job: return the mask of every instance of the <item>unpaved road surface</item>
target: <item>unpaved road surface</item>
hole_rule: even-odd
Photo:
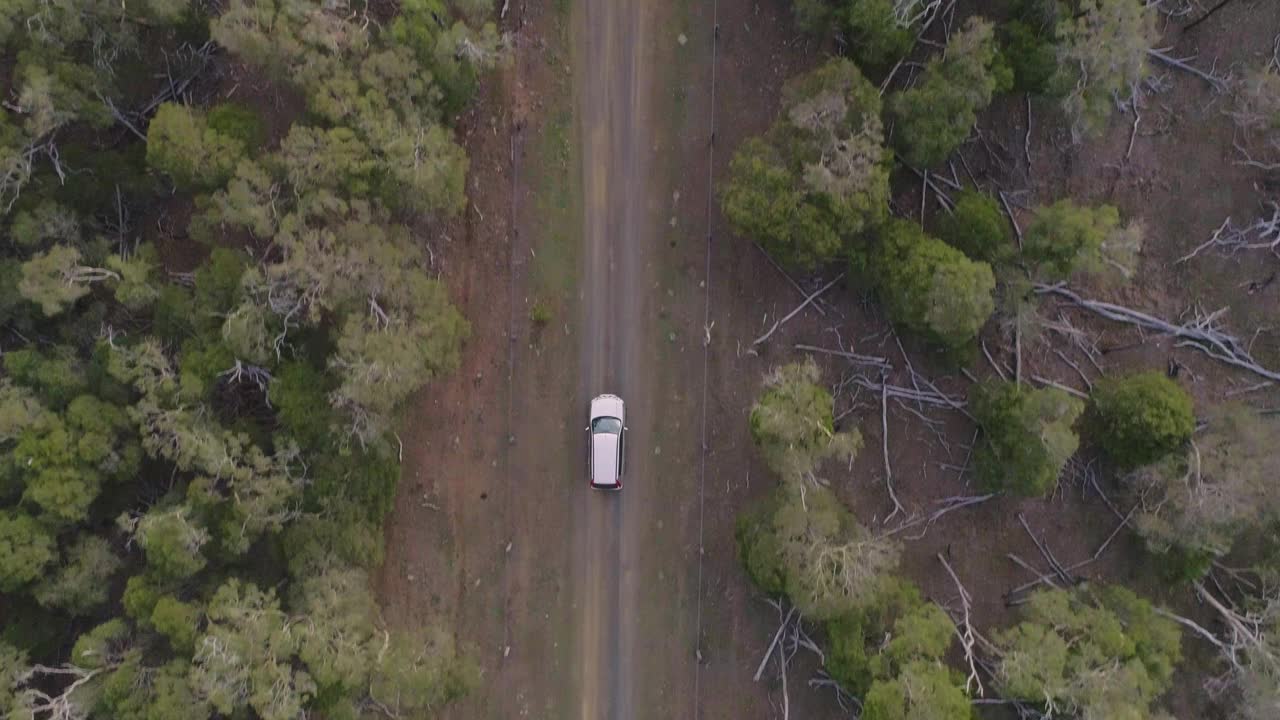
[[[651,267],[647,248],[654,240],[648,207],[651,130],[648,126],[648,87],[642,54],[650,19],[646,3],[609,0],[580,0],[575,8],[573,43],[583,187],[582,332],[580,336],[581,393],[585,399],[604,392],[621,395],[628,404],[627,453],[623,492],[611,494],[583,491],[575,497],[573,536],[573,586],[580,620],[576,663],[580,669],[576,715],[584,720],[636,717],[636,673],[650,664],[636,661],[640,572],[648,516],[656,509],[647,450],[652,447],[653,375],[644,347],[651,338],[645,299]]]

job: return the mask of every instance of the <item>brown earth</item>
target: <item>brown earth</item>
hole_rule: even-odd
[[[782,81],[822,61],[826,51],[795,33],[786,0],[636,3],[583,0],[572,7],[513,3],[506,23],[515,32],[517,60],[466,119],[473,209],[435,253],[475,331],[459,373],[428,388],[405,418],[405,471],[379,584],[390,622],[410,625],[443,616],[475,647],[486,673],[482,689],[446,714],[450,717],[780,718],[781,688],[772,670],[760,684],[750,681],[778,620],[741,573],[733,542],[733,518],[775,483],[750,447],[746,416],[767,368],[800,358],[794,343],[843,348],[891,359],[895,384],[911,383],[896,341],[863,287],[839,287],[785,326],[754,355],[749,343],[803,297],[749,242],[729,236],[708,185],[723,180],[733,148],[772,122]],[[1231,307],[1228,324],[1243,337],[1275,314],[1280,283],[1250,295],[1241,284],[1276,268],[1266,256],[1173,263],[1229,215],[1244,219],[1257,209],[1256,177],[1235,165],[1225,105],[1194,78],[1170,72],[1171,92],[1149,97],[1127,162],[1131,116],[1117,116],[1103,137],[1070,149],[1053,106],[1033,101],[1029,168],[1022,154],[1027,111],[1021,97],[1001,100],[980,120],[992,147],[973,142],[961,149],[981,185],[1012,192],[1023,227],[1031,207],[1065,195],[1112,204],[1146,224],[1149,236],[1137,282],[1117,292],[1085,284],[1083,291],[1175,317],[1193,301]],[[905,545],[903,568],[933,598],[953,606],[957,592],[934,555],[944,553],[975,598],[975,621],[987,631],[1015,620],[1002,595],[1033,576],[1007,559],[1008,553],[1044,565],[1016,516],[1021,513],[1066,565],[1090,557],[1118,525],[1116,516],[1081,477],[1091,455],[1087,447],[1057,493],[1045,500],[999,499],[948,515]],[[974,427],[958,413],[926,412],[940,422],[935,434],[908,407],[890,406],[888,447],[897,492],[911,514],[927,514],[938,499],[977,493],[962,470]],[[867,446],[852,467],[827,467],[825,476],[869,527],[896,526],[884,486],[879,400],[839,382],[856,370],[818,357],[837,393],[837,412],[862,431]],[[1172,27],[1164,43],[1222,69],[1261,59],[1280,20],[1280,5],[1246,2],[1228,7],[1184,38]],[[627,489],[617,496],[589,493],[584,483],[582,417],[589,395],[616,388],[629,400]],[[1131,534],[1123,530],[1082,576],[1124,583],[1195,616],[1188,594],[1163,582]],[[1184,383],[1204,404],[1227,389],[1255,383],[1180,349]],[[840,717],[830,692],[804,686],[812,665],[793,668],[788,689],[792,717]],[[1079,376],[1052,352],[1059,339],[1049,333],[1026,347],[1024,371],[1082,388]],[[1106,371],[1164,366],[1174,350],[1154,341],[1139,349],[1110,351],[1099,362]],[[1187,671],[1166,703],[1180,718],[1210,717],[1196,676]],[[905,340],[914,367],[960,397],[969,381]],[[1128,331],[1064,309],[1106,349],[1137,339]],[[719,21],[714,145],[710,146],[712,27]],[[992,326],[985,340],[1002,362],[1010,359],[1008,339]],[[919,208],[914,179],[903,178],[896,205]],[[1120,488],[1105,480],[1099,485],[1127,512]],[[1266,332],[1259,334],[1259,359],[1273,356]],[[548,323],[530,320],[535,305],[551,311]],[[798,278],[805,291],[818,288],[823,278]],[[1276,406],[1276,397],[1256,393],[1247,399]],[[1093,376],[1082,354],[1069,353]],[[1205,657],[1189,638],[1192,658]],[[994,372],[980,359],[977,374]]]

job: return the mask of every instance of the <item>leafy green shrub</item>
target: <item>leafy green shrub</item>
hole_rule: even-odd
[[[260,119],[255,111],[239,103],[227,102],[213,106],[207,113],[207,123],[210,130],[223,136],[239,141],[247,153],[252,153],[260,149],[265,141],[265,133]]]
[[[1152,463],[1175,451],[1190,439],[1196,425],[1191,397],[1180,385],[1159,372],[1149,371],[1123,377],[1105,378],[1096,385],[1091,397],[1091,417],[1098,442],[1114,463],[1124,471]]]
[[[752,435],[770,467],[786,480],[800,479],[811,474],[821,461],[834,457],[852,458],[861,445],[861,437],[856,429],[846,432],[835,432],[833,417],[833,401],[828,391],[817,383],[821,376],[818,369],[811,359],[803,363],[793,363],[774,369],[765,379],[766,390],[752,408],[750,423]]]
[[[201,614],[199,608],[166,595],[159,598],[154,607],[151,617],[151,624],[156,631],[168,638],[171,647],[178,653],[189,655],[193,652],[198,631]]]
[[[786,589],[784,559],[781,555],[781,549],[776,537],[771,531],[771,521],[776,508],[776,498],[753,510],[749,510],[740,514],[735,523],[735,537],[740,559],[749,577],[758,589],[769,596],[782,596]]]
[[[142,627],[149,627],[152,614],[157,603],[162,595],[162,591],[156,580],[145,574],[131,576],[127,581],[122,597],[122,604],[126,615],[131,618]]]
[[[924,602],[914,584],[899,578],[890,578],[866,603],[826,623],[825,670],[847,691],[864,699],[863,717],[910,719],[927,710],[927,717],[963,720],[969,719],[969,702],[959,677],[947,669],[943,659],[954,638],[955,628],[949,617],[936,604]]]
[[[245,144],[238,138],[223,134],[210,127],[204,114],[183,105],[165,103],[160,106],[148,129],[147,162],[151,167],[169,174],[178,185],[198,189],[211,189],[223,184],[231,177],[237,162],[247,154]]]
[[[1104,244],[1111,235],[1120,229],[1120,217],[1117,209],[1109,205],[1094,207],[1080,206],[1070,199],[1062,199],[1050,205],[1038,208],[1024,235],[1023,256],[1049,278],[1064,279],[1076,271],[1096,268],[1102,264]]]
[[[913,46],[917,30],[916,24],[903,24],[897,20],[894,0],[854,0],[843,4],[843,20],[847,31],[848,49],[860,66],[877,73],[887,70],[895,63],[906,56]]]
[[[106,539],[90,535],[82,535],[67,551],[61,566],[52,575],[46,575],[35,588],[33,594],[42,605],[53,608],[61,608],[74,615],[87,615],[107,602],[111,578],[122,566],[122,561],[113,553]]]
[[[763,138],[750,138],[739,147],[730,163],[730,178],[721,195],[722,208],[735,233],[755,240],[780,263],[807,271],[838,258],[853,239],[879,223],[887,213],[888,172],[878,92],[849,60],[835,59],[815,70],[792,80],[784,87],[784,114]]]
[[[4,369],[15,383],[30,388],[45,405],[52,409],[61,409],[87,390],[87,379],[83,364],[71,354],[65,346],[59,346],[51,353],[44,353],[29,347],[7,351],[3,356]]]
[[[97,626],[77,639],[71,653],[71,663],[81,668],[96,669],[113,664],[120,654],[130,635],[129,626],[121,619],[115,618]]]
[[[1114,718],[1147,717],[1151,702],[1169,687],[1174,668],[1181,657],[1179,625],[1157,614],[1151,604],[1119,586],[1092,587],[1085,585],[1071,591],[1058,589],[1038,591],[1022,606],[1024,619],[1017,626],[997,633],[993,639],[1001,654],[996,676],[1003,697],[1020,699],[1032,703],[1076,708],[1081,717]]]
[[[1002,54],[1013,75],[1012,90],[1022,93],[1045,94],[1055,91],[1054,77],[1058,70],[1056,39],[1059,5],[1055,0],[1017,0],[1011,9],[1010,19],[1000,25],[997,34],[1001,42]]]
[[[926,234],[915,224],[895,218],[883,227],[880,244],[871,263],[878,294],[894,322],[950,350],[959,350],[971,343],[994,310],[993,292],[995,287],[994,275],[989,265],[966,258],[961,252]]]
[[[1008,88],[1011,82],[1010,72],[1001,60],[995,44],[992,23],[974,16],[949,41],[945,57],[931,60],[920,83],[893,96],[888,108],[895,122],[894,142],[901,156],[910,166],[928,168],[941,163],[967,138],[979,112],[989,104],[994,94]]]
[[[993,490],[1004,490],[1026,496],[1043,496],[1055,486],[1060,472],[1080,444],[1073,425],[1084,409],[1083,403],[1055,388],[1029,389],[1007,382],[990,382],[973,386],[970,395],[970,408],[983,432],[973,456],[975,474],[983,486]]]
[[[958,194],[955,208],[952,214],[943,217],[940,226],[940,236],[945,242],[965,253],[969,258],[995,265],[1009,259],[1015,251],[1008,223],[995,199],[984,193],[973,190],[964,190]]]
[[[269,387],[268,396],[283,430],[306,450],[319,450],[326,447],[333,418],[327,395],[332,386],[332,381],[323,373],[304,362],[294,362],[286,364],[276,372]]]
[[[0,514],[0,592],[15,592],[40,577],[45,567],[57,558],[57,551],[52,534],[30,516],[21,512],[13,511]]]
[[[861,720],[912,720],[919,717],[927,717],[933,720],[969,720],[974,716],[971,704],[958,674],[939,661],[914,660],[907,663],[893,676],[875,681],[866,695]]]
[[[760,589],[771,594],[784,593],[806,617],[817,620],[828,620],[862,607],[881,590],[898,558],[898,547],[886,538],[874,536],[862,527],[831,491],[823,486],[802,481],[782,483],[762,508],[740,518],[736,532],[739,552],[749,575]]]

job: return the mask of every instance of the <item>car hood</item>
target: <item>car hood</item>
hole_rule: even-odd
[[[593,459],[593,475],[592,482],[597,485],[617,485],[617,453],[619,436],[608,433],[597,433],[592,435]]]

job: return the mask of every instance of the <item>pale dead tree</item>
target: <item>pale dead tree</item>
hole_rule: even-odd
[[[775,322],[769,330],[751,343],[753,348],[769,339],[780,327],[801,312],[811,303],[845,277],[843,272],[835,278],[813,293],[807,296],[803,302],[785,316]],[[710,328],[706,327],[708,342],[709,344]]]
[[[1251,167],[1268,173],[1280,170],[1280,36],[1277,36],[1273,55],[1268,64],[1249,73],[1236,90],[1236,102],[1230,114],[1243,138],[1233,143],[1241,159],[1236,161],[1237,165]]]
[[[1164,17],[1166,21],[1186,18],[1202,9],[1198,0],[1144,0],[1144,4],[1147,9],[1157,12]]]
[[[1146,53],[1151,57],[1170,67],[1190,74],[1204,81],[1216,93],[1220,94],[1225,93],[1230,89],[1232,79],[1230,75],[1217,75],[1216,59],[1209,71],[1202,70],[1191,63],[1198,58],[1194,55],[1179,58],[1168,54],[1172,47],[1166,48],[1149,48]]]
[[[907,28],[919,26],[923,27],[932,23],[940,13],[943,6],[943,0],[894,0],[894,16],[896,24],[901,27]]]
[[[1254,360],[1247,347],[1236,338],[1220,329],[1220,322],[1227,308],[1208,313],[1197,310],[1191,320],[1182,324],[1175,324],[1155,316],[1112,303],[1086,299],[1066,287],[1064,282],[1052,285],[1035,284],[1035,293],[1043,295],[1055,295],[1105,318],[1118,322],[1133,325],[1143,330],[1175,337],[1175,347],[1188,347],[1196,349],[1214,359],[1273,381],[1280,381],[1280,372],[1262,366]]]
[[[1159,608],[1155,609],[1157,613],[1177,622],[1216,648],[1227,666],[1226,674],[1206,680],[1206,687],[1213,695],[1233,686],[1238,688],[1240,696],[1236,716],[1244,720],[1270,720],[1275,717],[1275,709],[1280,706],[1280,596],[1273,590],[1251,601],[1249,609],[1242,610],[1231,601],[1218,598],[1200,580],[1193,584],[1198,599],[1214,611],[1222,629],[1217,633],[1190,619]]]
[[[924,526],[918,533],[906,536],[909,540],[920,540],[934,524],[945,515],[956,510],[981,504],[998,496],[1000,493],[990,493],[985,495],[947,498],[935,502],[939,507],[927,515],[918,515],[885,532],[884,536],[888,537],[918,526]]]
[[[1270,217],[1263,216],[1246,226],[1236,225],[1229,215],[1213,233],[1210,238],[1185,255],[1178,259],[1177,263],[1184,263],[1210,248],[1230,258],[1243,251],[1254,250],[1266,250],[1280,258],[1280,203],[1269,201]],[[1280,169],[1280,162],[1274,166]]]
[[[960,620],[953,618],[956,634],[962,646],[969,671],[964,690],[971,695],[982,697],[985,692],[978,673],[978,663],[975,648],[977,641],[977,635],[972,626],[970,618],[971,608],[971,596],[951,566],[942,554],[935,555],[953,581],[958,591],[961,607]],[[949,617],[952,612],[947,609]]]
[[[240,359],[236,359],[232,367],[220,373],[219,377],[226,378],[229,383],[238,383],[242,381],[252,382],[265,396],[273,376],[268,369],[257,365],[243,363]]]
[[[85,720],[92,708],[91,704],[83,702],[76,696],[77,692],[101,673],[112,669],[118,663],[111,663],[101,668],[87,669],[68,664],[57,667],[36,664],[15,678],[14,686],[22,688],[17,694],[17,704],[14,717],[29,717],[44,720]],[[50,680],[55,678],[62,681],[70,680],[56,692],[47,691],[43,686]]]

